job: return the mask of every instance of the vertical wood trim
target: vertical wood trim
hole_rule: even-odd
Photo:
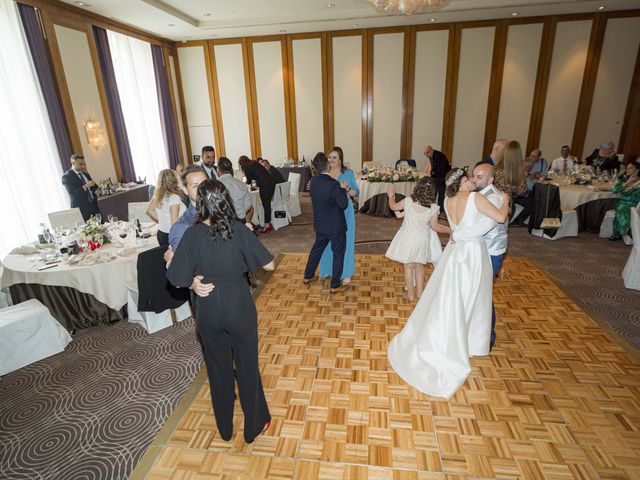
[[[623,126],[618,143],[618,153],[625,154],[625,159],[637,158],[640,153],[640,135],[637,133],[640,132],[640,45],[636,57],[635,66],[624,117]]]
[[[83,153],[80,137],[66,78],[54,26],[48,11],[44,10],[39,10],[46,37],[46,42],[52,63],[54,78],[61,100],[66,123],[72,147],[75,153]]]
[[[373,47],[374,43],[373,38],[373,31],[367,28],[362,35],[362,158],[361,162],[373,161],[373,77],[373,60],[374,62]]]
[[[177,55],[174,47],[170,48],[163,45],[162,48],[165,72],[167,76],[169,91],[173,112],[173,118],[176,129],[180,158],[182,155],[184,150],[182,140],[182,134],[178,120],[178,114],[177,110],[178,100],[175,96],[175,86],[174,86],[169,58],[172,57],[174,60],[174,69],[176,64],[174,59]],[[181,158],[181,163],[186,164],[186,159]]]
[[[291,36],[281,35],[282,70],[284,86],[285,117],[287,144],[287,155],[297,163],[297,127],[295,97],[294,66],[293,63],[293,40]]]
[[[557,24],[557,19],[553,17],[547,17],[544,21],[540,48],[537,73],[534,92],[528,135],[526,152],[530,152],[539,145],[549,79]]]
[[[489,91],[487,107],[483,149],[482,158],[488,156],[496,139],[502,88],[506,49],[508,37],[508,22],[505,20],[498,20],[495,30]]]
[[[255,78],[255,68],[253,56],[253,44],[251,40],[245,37],[241,41],[242,49],[244,78],[245,82],[245,90],[247,106],[248,124],[251,148],[251,155],[253,159],[261,156],[260,133],[257,100]]]
[[[589,121],[596,83],[597,76],[604,40],[607,22],[607,13],[597,13],[593,21],[590,36],[578,107],[571,146],[571,151],[577,158],[581,158],[583,152],[585,139]]]
[[[185,165],[192,163],[193,153],[191,147],[187,115],[185,106],[183,86],[182,85],[181,73],[179,59],[178,50],[176,47],[174,58],[174,65],[176,77],[178,97],[181,107],[181,114],[184,136],[186,145],[185,146],[187,154],[187,158],[185,160]],[[216,139],[216,148],[219,148],[218,144]],[[214,128],[214,136],[216,133],[215,126]]]
[[[88,42],[93,65],[95,78],[97,83],[101,104],[108,134],[115,172],[118,179],[122,178],[122,173],[116,139],[112,122],[111,114],[108,103],[103,78],[101,71],[95,38],[94,35],[92,25],[86,25],[85,32]]]
[[[451,163],[453,160],[452,155],[455,124],[456,109],[458,82],[462,29],[459,23],[449,27],[448,49],[448,53],[444,107],[443,125],[441,150],[449,159]]]
[[[322,84],[323,105],[324,151],[327,153],[334,143],[335,135],[334,108],[333,70],[333,50],[332,46],[333,40],[331,33],[323,33],[321,39]]]
[[[399,158],[406,159],[411,158],[412,144],[413,115],[415,80],[416,38],[416,27],[405,27],[404,36],[403,63],[403,82],[402,107],[401,146]]]
[[[219,85],[218,81],[215,51],[215,45],[210,41],[204,45],[205,64],[208,86],[209,99],[210,103],[210,109],[212,117],[212,124],[214,131],[214,135],[217,152],[217,157],[226,156],[226,148],[224,138],[224,132],[220,102]],[[192,153],[190,162],[194,159]],[[182,112],[186,112],[184,108]]]

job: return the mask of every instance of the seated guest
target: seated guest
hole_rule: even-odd
[[[261,158],[256,159],[269,173],[273,179],[276,184],[281,183],[285,183],[286,181],[283,176],[278,169],[271,165],[268,160]]]
[[[266,233],[273,230],[271,222],[271,202],[275,189],[275,182],[267,170],[256,161],[255,162],[244,155],[239,158],[239,165],[243,172],[246,178],[246,183],[251,185],[254,180],[259,189],[259,193],[264,211],[265,219],[265,224],[260,233]]]
[[[575,161],[575,157],[570,156],[571,153],[570,148],[567,144],[561,147],[561,156],[556,159],[552,162],[551,169],[555,174],[559,174],[566,175],[570,173],[573,167]]]
[[[98,186],[87,171],[85,159],[82,155],[75,154],[70,157],[72,168],[66,171],[62,177],[62,183],[70,196],[70,208],[79,208],[83,218],[86,222],[92,215],[100,214],[97,200],[100,190]]]
[[[615,208],[615,215],[613,223],[613,235],[608,239],[613,240],[617,240],[628,234],[630,230],[630,209],[636,207],[640,201],[640,164],[637,162],[629,162],[626,168],[625,175],[620,177],[612,190],[613,193],[620,193],[620,198]]]
[[[185,212],[186,208],[182,201],[182,197],[183,193],[179,185],[175,172],[170,169],[164,169],[159,173],[155,190],[146,212],[148,216],[158,223],[157,237],[159,245],[163,246],[169,244],[169,232],[172,226],[178,219]]]
[[[230,160],[226,157],[221,157],[218,161],[217,170],[218,176],[218,180],[225,185],[229,193],[238,219],[245,224],[248,228],[253,229],[253,226],[251,222],[253,214],[253,208],[248,188],[246,184],[233,176],[233,166]]]
[[[594,171],[598,169],[602,171],[612,171],[620,168],[620,163],[617,154],[615,153],[613,141],[602,144],[589,155],[585,158],[586,164],[591,166]]]
[[[542,156],[542,151],[539,149],[534,149],[531,153],[529,159],[531,166],[528,173],[530,177],[536,180],[542,177],[545,177],[549,169],[549,163]]]

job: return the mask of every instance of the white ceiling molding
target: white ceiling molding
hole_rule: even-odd
[[[191,25],[196,27],[200,27],[200,22],[196,19],[188,15],[182,11],[169,5],[165,3],[160,0],[140,0],[171,15]]]

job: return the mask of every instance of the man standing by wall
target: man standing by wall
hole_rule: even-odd
[[[100,213],[97,201],[100,190],[87,171],[85,159],[82,155],[77,154],[73,154],[70,159],[72,167],[63,174],[62,179],[62,183],[69,195],[71,208],[79,208],[85,222],[92,216]]]
[[[426,145],[424,149],[424,153],[427,162],[425,172],[427,176],[431,176],[435,183],[437,192],[437,201],[441,212],[444,212],[443,201],[444,203],[445,181],[445,176],[451,169],[450,163],[446,156],[441,152],[433,149],[431,145]]]

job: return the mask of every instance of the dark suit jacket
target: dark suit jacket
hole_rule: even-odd
[[[247,184],[251,184],[251,180],[255,180],[259,189],[268,192],[273,192],[275,189],[275,183],[272,177],[266,169],[256,161],[253,161],[244,168],[244,172]]]
[[[92,195],[82,187],[83,182],[78,175],[73,169],[69,169],[62,175],[62,183],[70,196],[70,208],[79,208],[84,220],[88,220],[91,216],[100,213],[97,201],[96,191],[99,187],[95,186],[90,188]],[[89,180],[93,180],[89,173],[83,172],[84,176]]]
[[[451,167],[446,155],[441,152],[434,149],[431,160],[432,169],[431,174],[431,178],[444,178],[451,169]]]
[[[327,174],[321,174],[311,178],[310,193],[312,200],[314,224],[316,231],[328,238],[333,238],[345,232],[347,228],[344,212],[348,205],[347,195],[345,191],[340,187],[340,183]]]

